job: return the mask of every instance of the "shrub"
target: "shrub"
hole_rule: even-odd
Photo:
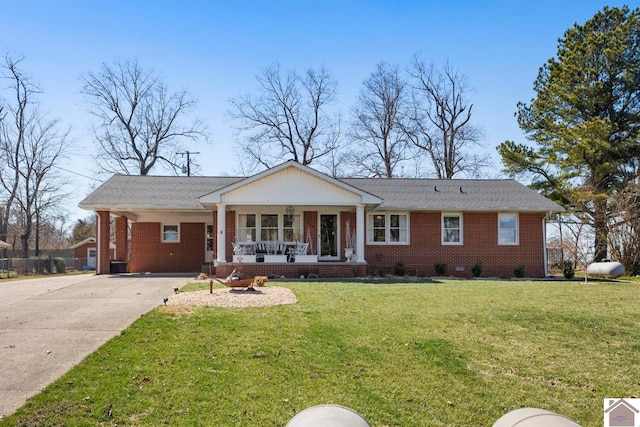
[[[525,267],[524,265],[520,265],[514,269],[514,274],[516,278],[524,278],[525,272]]]
[[[319,277],[318,274],[314,273],[309,273],[307,276],[308,279],[317,279]]]
[[[482,261],[478,259],[472,267],[472,273],[474,277],[479,277],[482,273]]]
[[[405,268],[404,264],[405,263],[398,261],[394,267],[394,272],[396,276],[404,276],[405,274]]]
[[[378,267],[374,265],[369,265],[371,266],[367,266],[367,276],[370,277],[378,277],[380,276],[380,272]]]
[[[54,259],[54,266],[57,274],[62,274],[66,272],[66,263],[64,259],[59,257],[58,257]]]
[[[564,263],[563,271],[563,275],[566,279],[570,279],[574,278],[575,274],[575,272],[572,261],[566,260]]]
[[[447,263],[438,263],[437,265],[436,263],[434,267],[437,275],[442,276],[446,274]]]

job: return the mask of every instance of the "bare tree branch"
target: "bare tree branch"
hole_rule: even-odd
[[[244,169],[268,168],[289,158],[307,166],[329,154],[335,149],[336,124],[326,111],[327,107],[335,101],[337,85],[326,69],[322,68],[315,70],[310,68],[301,76],[292,71],[283,71],[278,64],[265,69],[256,77],[259,87],[258,95],[245,94],[230,100],[231,108],[228,114],[237,124],[236,129],[239,140],[237,144],[241,153],[241,161],[246,161],[249,165],[242,165]]]
[[[488,166],[488,155],[475,155],[469,150],[470,146],[479,144],[483,137],[483,131],[471,122],[473,106],[468,99],[468,95],[471,91],[465,76],[460,74],[448,64],[441,68],[436,67],[433,63],[428,65],[416,56],[410,70],[412,88],[411,105],[404,130],[407,136],[414,145],[426,153],[439,179],[452,179],[456,173],[464,173],[469,176],[476,176],[482,168]]]
[[[400,78],[398,68],[380,61],[376,68],[364,82],[356,104],[352,112],[354,119],[352,128],[351,137],[358,147],[353,150],[353,159],[361,174],[377,177],[393,177],[398,175],[397,168],[400,163],[408,159],[407,145],[408,140],[403,130],[404,126],[400,123],[403,119],[403,111],[406,105],[406,83]]]
[[[5,71],[3,77],[11,82],[8,89],[12,92],[14,99],[5,105],[7,113],[0,122],[0,185],[6,192],[6,198],[2,198],[3,208],[1,239],[6,238],[12,211],[17,207],[21,219],[20,236],[24,258],[28,256],[34,218],[58,208],[60,200],[62,183],[52,169],[60,162],[66,151],[69,131],[60,131],[59,120],[49,120],[45,114],[40,113],[35,97],[40,91],[19,68],[22,59],[16,60],[6,56],[3,66]]]
[[[93,134],[100,147],[99,158],[99,166],[104,172],[146,175],[155,167],[158,161],[175,172],[178,165],[173,161],[176,152],[184,149],[179,145],[182,140],[197,140],[205,135],[204,125],[197,119],[183,125],[182,120],[196,105],[195,99],[189,97],[186,91],[170,93],[156,72],[144,70],[137,61],[117,61],[113,65],[103,64],[99,72],[91,72],[83,77],[84,84],[82,91],[91,106],[90,111],[98,121],[93,127]]]

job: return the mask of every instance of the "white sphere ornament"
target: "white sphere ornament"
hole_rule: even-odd
[[[370,425],[360,414],[349,408],[340,405],[328,404],[324,404],[310,407],[297,414],[287,423],[286,427],[370,427]]]
[[[522,408],[510,412],[504,415],[493,424],[493,427],[577,427],[581,427],[576,422],[565,416],[541,409],[535,408]]]

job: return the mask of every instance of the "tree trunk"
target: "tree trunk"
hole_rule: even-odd
[[[608,230],[607,223],[607,200],[595,200],[594,219],[594,229],[595,233],[594,244],[594,262],[600,262],[604,259],[608,258],[607,245]]]
[[[22,250],[23,254],[22,257],[25,259],[29,258],[29,242],[32,230],[32,219],[28,216],[25,221],[25,225],[23,231],[21,235]]]

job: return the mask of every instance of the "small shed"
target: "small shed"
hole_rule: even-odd
[[[71,246],[70,249],[74,249],[74,269],[96,269],[97,250],[96,237],[90,237]],[[115,259],[115,244],[110,242],[110,259]]]

